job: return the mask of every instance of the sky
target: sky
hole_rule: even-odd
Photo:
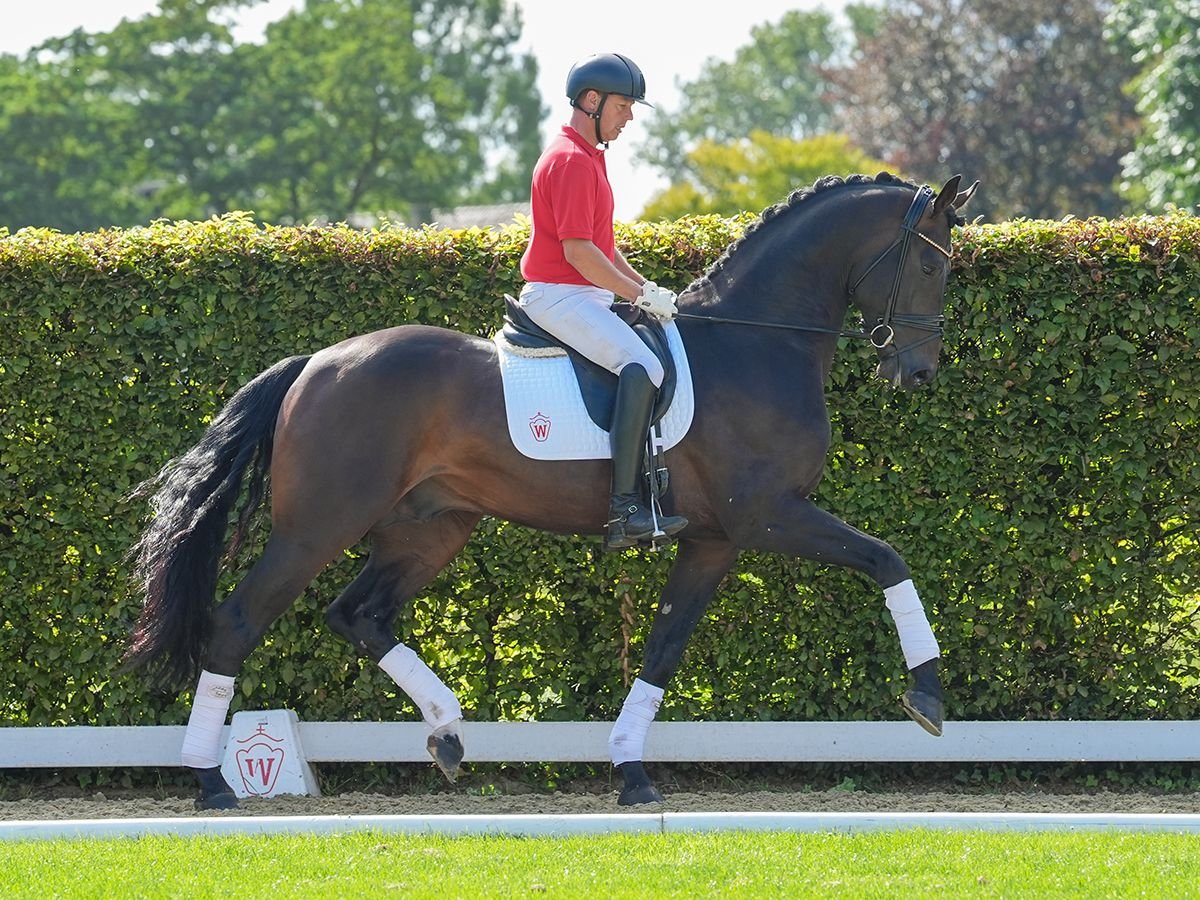
[[[564,89],[567,72],[575,61],[596,52],[620,52],[634,60],[647,76],[647,100],[657,107],[675,111],[679,106],[678,84],[694,80],[707,59],[732,60],[738,48],[750,42],[751,28],[779,21],[787,11],[823,9],[838,14],[848,0],[738,0],[721,6],[719,14],[707,11],[714,7],[691,0],[604,0],[586,5],[573,0],[516,0],[525,21],[520,49],[534,54],[539,66],[538,88],[551,112],[542,125],[543,142],[570,116]],[[106,32],[124,18],[138,18],[158,8],[158,0],[0,0],[0,52],[21,54],[47,38],[66,35],[77,28]],[[667,186],[650,167],[639,161],[634,148],[645,138],[644,123],[655,111],[638,106],[633,121],[609,148],[608,169],[616,200],[616,218],[633,221],[655,192]],[[236,34],[242,41],[259,39],[266,24],[301,4],[303,0],[269,0],[239,13]]]

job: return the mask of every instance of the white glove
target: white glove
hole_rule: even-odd
[[[670,290],[657,286],[654,282],[648,281],[643,284],[643,290],[641,296],[634,301],[635,305],[645,310],[660,320],[669,321],[675,317],[678,313],[676,302],[677,295]]]

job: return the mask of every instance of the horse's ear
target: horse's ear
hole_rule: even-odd
[[[969,201],[976,191],[980,184],[978,179],[965,191],[958,193],[954,201],[953,206],[956,210],[962,208]]]
[[[941,214],[947,209],[952,207],[957,197],[957,191],[962,179],[962,175],[955,175],[946,182],[940,191],[930,209],[930,218],[934,218]]]

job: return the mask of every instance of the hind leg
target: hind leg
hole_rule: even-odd
[[[272,536],[262,555],[234,590],[213,613],[213,631],[203,671],[198,682],[181,752],[182,764],[193,771],[200,785],[200,793],[195,805],[201,809],[223,809],[237,807],[236,797],[220,773],[222,731],[233,695],[236,674],[271,625],[338,551],[332,548],[326,553],[314,552],[311,546],[279,536]]]
[[[371,532],[372,550],[365,568],[328,609],[327,623],[365,655],[373,659],[413,701],[432,730],[426,746],[434,761],[450,781],[454,782],[464,753],[461,730],[461,708],[455,695],[417,655],[413,649],[395,640],[394,621],[400,608],[435,577],[463,548],[479,518],[478,514],[447,510],[426,521],[400,521],[377,527]]]

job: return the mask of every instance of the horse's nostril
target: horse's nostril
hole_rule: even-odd
[[[911,381],[914,386],[925,386],[932,382],[933,378],[933,373],[927,369],[923,369],[914,373],[911,377]]]

